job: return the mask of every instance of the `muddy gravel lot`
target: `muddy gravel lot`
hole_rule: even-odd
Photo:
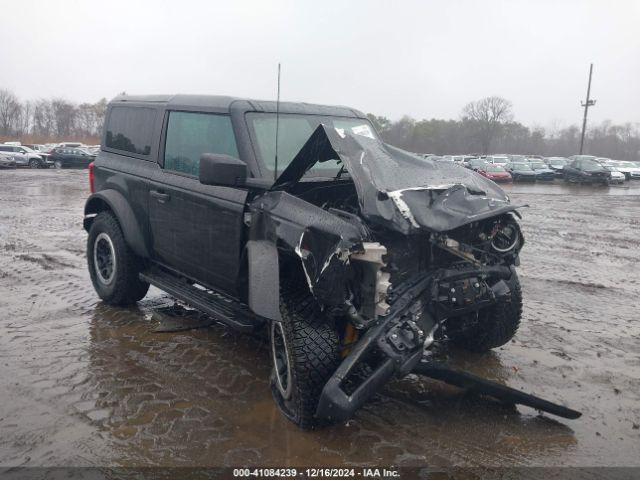
[[[104,306],[93,291],[85,265],[85,232],[81,229],[83,204],[88,192],[87,171],[0,171],[0,466],[110,465],[115,466],[361,465],[502,466],[640,466],[640,182],[622,187],[508,186],[514,202],[528,204],[522,223],[526,239],[520,271],[525,298],[523,325],[512,343],[484,356],[451,350],[445,353],[460,367],[581,410],[584,416],[576,421],[554,419],[524,407],[513,408],[463,395],[460,390],[434,382],[410,378],[391,384],[346,424],[313,432],[302,432],[283,418],[274,405],[268,386],[269,354],[261,339],[236,334],[221,326],[175,333],[153,333],[152,309],[173,304],[173,299],[155,289],[135,308],[121,309]]]

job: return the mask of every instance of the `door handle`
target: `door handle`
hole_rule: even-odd
[[[170,195],[156,190],[150,190],[150,195],[154,198],[160,203],[164,203],[169,200],[170,200]]]

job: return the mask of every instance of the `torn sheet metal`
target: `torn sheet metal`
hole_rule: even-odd
[[[323,305],[340,305],[344,303],[347,264],[351,251],[360,249],[359,245],[366,234],[363,226],[346,220],[308,202],[282,191],[274,191],[263,195],[251,205],[252,213],[251,240],[267,240],[294,252],[300,257],[311,292]]]
[[[368,220],[406,234],[419,229],[441,232],[451,230],[466,224],[515,210],[504,191],[493,182],[472,171],[450,162],[440,162],[424,159],[366,136],[343,133],[321,124],[272,186],[272,190],[284,190],[299,181],[314,164],[334,159],[340,159],[351,176],[357,191],[361,212]]]

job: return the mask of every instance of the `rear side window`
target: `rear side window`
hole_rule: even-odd
[[[169,115],[165,144],[164,169],[196,176],[199,174],[199,166],[200,156],[204,153],[226,154],[237,158],[239,156],[230,118],[229,116],[213,114],[172,111]]]
[[[151,143],[156,112],[153,108],[137,107],[113,107],[108,120],[106,136],[106,147],[131,153],[142,155],[149,155],[151,150]]]

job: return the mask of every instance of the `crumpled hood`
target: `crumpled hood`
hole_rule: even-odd
[[[427,160],[372,138],[347,133],[343,134],[330,127],[320,125],[272,186],[271,190],[284,190],[298,182],[315,163],[339,158],[353,179],[357,192],[362,214],[369,220],[406,234],[423,229],[440,232],[451,230],[463,225],[514,210],[519,207],[511,205],[508,196],[493,182],[472,171],[452,163]]]

